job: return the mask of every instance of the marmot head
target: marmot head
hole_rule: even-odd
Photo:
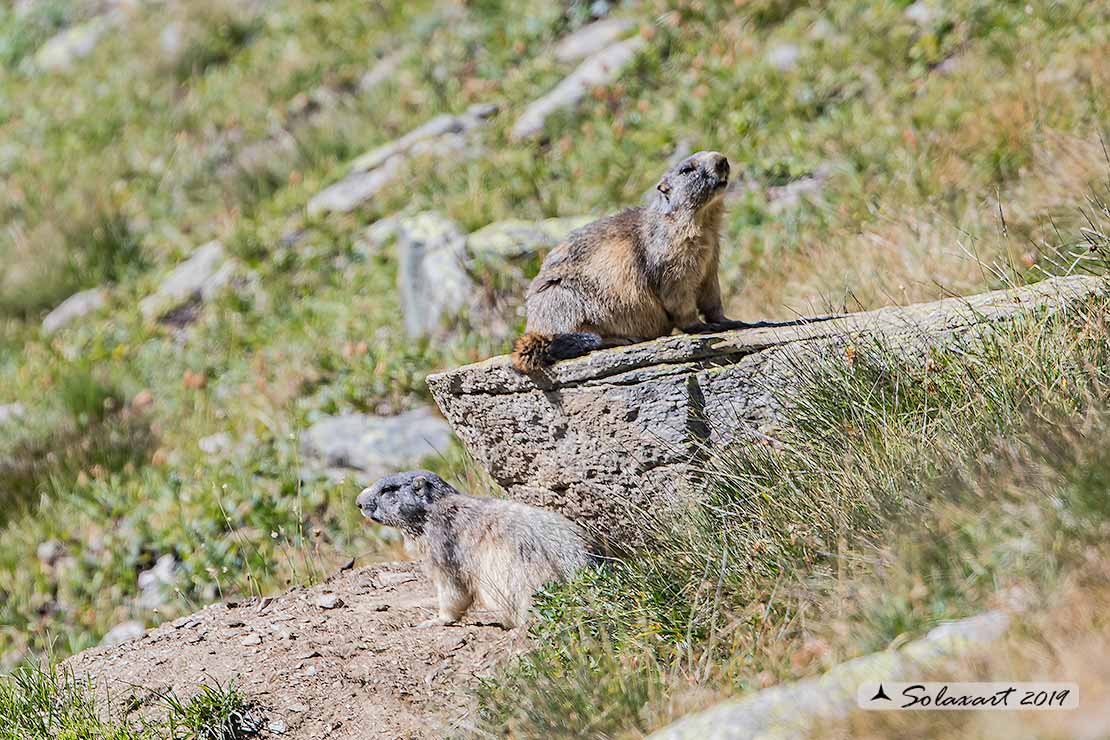
[[[692,215],[709,205],[718,202],[727,187],[730,169],[727,158],[718,152],[704,151],[691,155],[670,169],[660,180],[656,187],[656,192],[651,204],[652,209],[667,215]]]
[[[445,496],[458,492],[435,474],[421,470],[388,475],[362,491],[357,498],[357,504],[364,516],[378,523],[403,529],[416,537],[422,534],[429,506]]]

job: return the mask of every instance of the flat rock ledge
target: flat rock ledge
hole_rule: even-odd
[[[619,545],[644,544],[644,511],[656,515],[698,496],[698,474],[712,452],[738,442],[770,438],[783,426],[790,399],[807,372],[848,362],[855,351],[875,351],[904,360],[924,360],[936,349],[974,344],[997,325],[1025,317],[1063,312],[1110,293],[1105,280],[1083,276],[1050,279],[1032,286],[903,307],[890,307],[821,321],[701,335],[677,335],[562,362],[532,377],[515,372],[506,355],[427,377],[435,401],[465,446],[512,498],[559,511]]]

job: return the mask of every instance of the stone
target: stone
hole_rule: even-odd
[[[73,68],[75,63],[91,54],[104,34],[119,21],[118,14],[113,13],[95,18],[62,31],[45,42],[37,51],[34,58],[36,66],[43,71],[52,72],[67,71]]]
[[[225,432],[222,432],[207,436],[198,440],[198,448],[207,455],[214,456],[228,449],[231,445],[231,438],[229,434]]]
[[[141,637],[145,632],[145,627],[141,622],[135,621],[126,621],[112,628],[101,640],[100,646],[105,647],[114,647],[134,639]]]
[[[926,3],[921,0],[919,0],[906,8],[904,12],[905,17],[916,24],[922,26],[929,25],[933,20],[935,16],[934,10]]]
[[[0,425],[6,424],[18,420],[26,415],[26,407],[22,404],[18,402],[0,405]]]
[[[401,159],[394,159],[375,170],[353,174],[328,187],[310,199],[306,208],[308,215],[313,217],[332,212],[339,213],[348,213],[369,200],[391,182],[400,171],[402,164]]]
[[[216,240],[197,248],[189,258],[173,269],[154,293],[140,301],[140,311],[147,320],[158,319],[190,302],[208,300],[229,284],[234,274],[234,263],[230,262],[221,243]]]
[[[140,591],[139,603],[142,608],[149,609],[155,609],[163,605],[166,600],[165,589],[174,583],[177,563],[173,554],[165,554],[160,556],[153,567],[143,571],[138,575],[137,584]]]
[[[793,70],[796,66],[801,53],[799,46],[795,44],[786,43],[773,46],[767,51],[767,60],[770,65],[780,72],[787,72]]]
[[[405,56],[404,50],[388,54],[381,58],[360,78],[358,86],[361,93],[368,93],[389,80],[394,74]]]
[[[54,540],[48,540],[39,544],[36,550],[36,555],[41,564],[51,568],[65,553],[64,547],[61,542]]]
[[[595,220],[590,215],[564,218],[551,218],[538,221],[512,219],[492,223],[470,234],[466,241],[467,252],[471,258],[480,261],[492,259],[510,259],[535,254],[541,250],[553,247],[565,238],[570,232]]]
[[[628,65],[634,60],[646,43],[642,36],[636,36],[611,45],[588,57],[568,76],[561,81],[547,94],[531,103],[513,126],[510,137],[515,142],[537,137],[542,131],[547,117],[553,113],[574,106],[593,88],[613,82]]]
[[[326,418],[314,424],[303,434],[301,443],[303,454],[319,467],[332,469],[341,468],[354,469],[378,476],[413,466],[428,456],[445,452],[450,446],[453,436],[447,423],[437,416],[432,409],[424,407],[390,417],[371,416],[364,414],[350,414]]]
[[[261,644],[262,640],[261,636],[257,634],[250,634],[240,640],[240,644],[244,646],[256,646]]]
[[[317,607],[326,610],[330,610],[342,607],[344,603],[342,599],[336,594],[330,593],[320,595],[314,602]]]
[[[330,212],[345,213],[353,210],[369,200],[394,180],[402,171],[409,159],[422,156],[443,158],[465,152],[470,148],[467,133],[481,125],[497,111],[496,104],[475,104],[462,114],[437,116],[402,137],[368,152],[354,160],[346,177],[323,190],[311,199],[306,208],[308,216],[319,216]]]
[[[447,319],[456,315],[470,302],[476,287],[465,268],[466,258],[466,237],[453,221],[436,212],[423,212],[403,221],[398,227],[396,249],[398,264],[397,284],[406,333],[413,338],[438,334]]]
[[[51,311],[44,319],[42,323],[42,331],[47,334],[52,334],[76,320],[89,314],[104,306],[107,300],[107,291],[101,288],[94,288],[76,293],[65,300]]]
[[[630,19],[610,18],[589,23],[561,39],[554,48],[555,58],[561,62],[577,61],[600,51],[624,35],[636,25]]]
[[[988,649],[1004,637],[1011,621],[1005,612],[989,612],[977,616],[944,624],[897,650],[882,651],[850,660],[831,669],[823,675],[754,692],[746,697],[730,700],[683,718],[649,736],[650,740],[728,740],[744,738],[776,738],[821,736],[820,728],[845,719],[857,710],[857,694],[863,684],[913,681],[947,666],[959,665],[960,659]]]
[[[801,380],[798,369],[845,362],[846,348],[879,346],[909,361],[923,361],[933,349],[952,346],[969,348],[996,324],[1015,321],[1034,312],[1062,312],[1106,295],[1106,284],[1098,278],[1077,276],[1047,280],[1032,286],[905,307],[892,307],[805,324],[785,325],[702,335],[675,335],[640,344],[600,351],[559,363],[532,377],[518,373],[504,356],[430,376],[426,379],[437,404],[466,448],[512,498],[560,512],[618,543],[640,544],[645,535],[641,511],[665,516],[670,508],[680,508],[698,495],[697,473],[713,453],[740,442],[769,439],[788,421],[787,412]]]
[[[443,114],[435,117],[400,138],[372,150],[358,157],[351,165],[351,173],[368,171],[379,167],[392,158],[409,152],[417,144],[448,135],[465,133],[479,126],[496,113],[498,108],[495,104],[475,104],[461,115]]]

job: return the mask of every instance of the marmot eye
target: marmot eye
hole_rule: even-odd
[[[692,165],[686,165],[679,170],[679,174],[683,175],[692,173],[695,171],[695,167]]]

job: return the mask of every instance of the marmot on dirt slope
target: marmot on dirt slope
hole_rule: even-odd
[[[649,206],[630,208],[582,227],[550,251],[526,296],[527,332],[516,341],[511,358],[516,369],[530,373],[561,359],[578,356],[595,349],[640,342],[670,334],[675,329],[689,333],[741,328],[754,325],[728,320],[724,315],[718,277],[719,235],[730,168],[727,158],[718,152],[701,152],[691,155],[664,174]]]
[[[513,501],[471,496],[460,492],[429,471],[413,471],[387,476],[361,492],[356,501],[363,515],[376,522],[401,529],[407,542],[423,555],[425,570],[437,589],[439,616],[418,626],[425,627],[453,624],[477,601],[495,612],[497,620],[507,629],[525,624],[533,593],[546,582],[565,580],[592,561],[584,532],[562,515]]]

